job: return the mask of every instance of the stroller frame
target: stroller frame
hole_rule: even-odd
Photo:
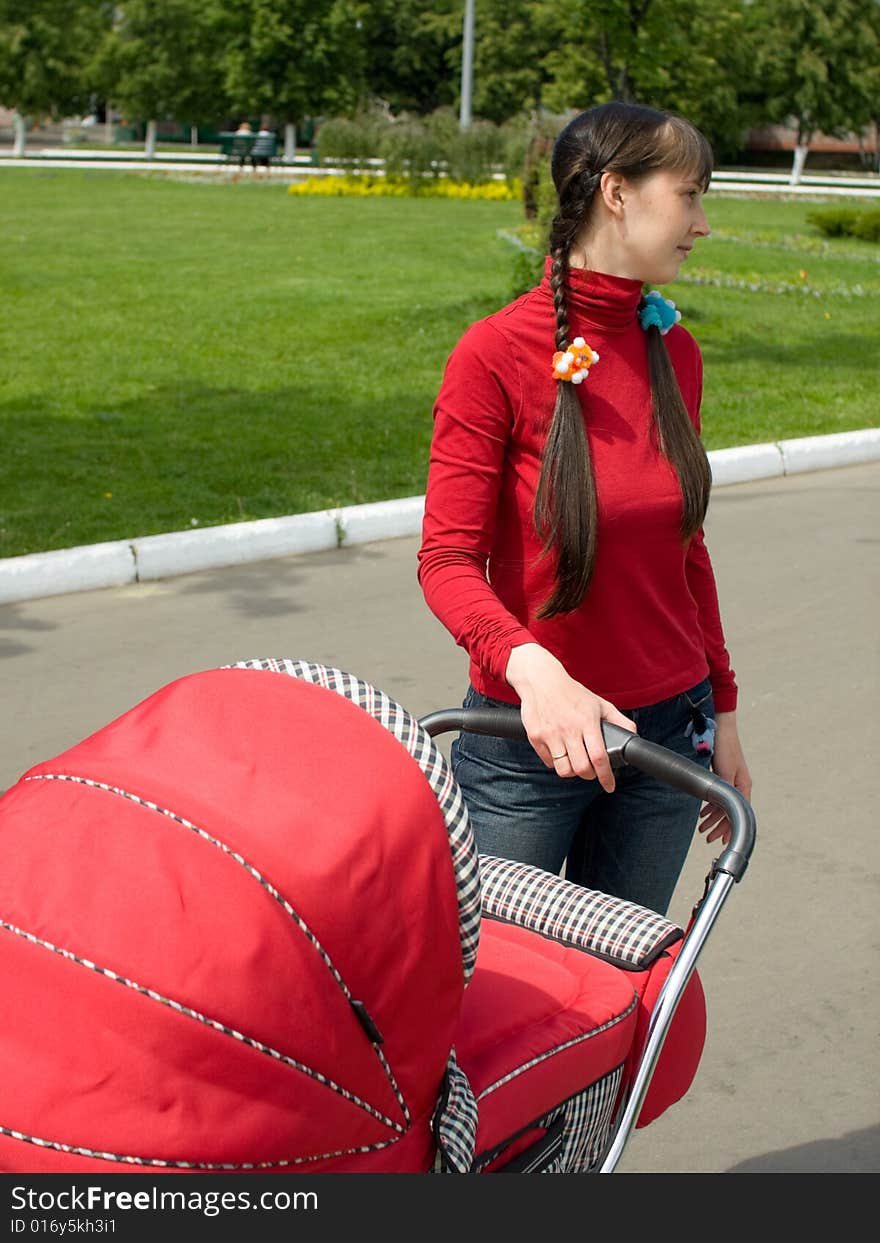
[[[756,825],[753,807],[736,788],[699,765],[612,723],[602,722],[602,732],[613,771],[629,765],[723,810],[728,817],[732,833],[727,847],[711,865],[704,892],[694,908],[693,917],[673,967],[652,1011],[643,1047],[638,1052],[632,1080],[613,1121],[598,1173],[613,1173],[636,1122],[679,1001],[695,969],[700,954],[733,887],[744,875],[755,843]],[[438,710],[421,717],[419,723],[431,737],[453,730],[518,740],[527,738],[518,709],[459,708]]]

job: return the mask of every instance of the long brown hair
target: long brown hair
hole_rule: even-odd
[[[705,137],[685,118],[647,107],[615,101],[581,113],[562,130],[554,146],[550,169],[559,199],[548,242],[552,263],[550,282],[556,317],[556,350],[566,350],[570,339],[567,302],[567,282],[571,249],[589,215],[604,172],[613,171],[634,182],[657,170],[683,171],[707,188],[712,170],[712,151]],[[546,553],[554,551],[557,559],[554,591],[538,612],[545,619],[578,608],[590,585],[597,549],[597,499],[583,412],[577,391],[569,381],[558,381],[555,406],[545,445],[533,516]],[[706,453],[687,412],[666,347],[658,327],[647,328],[649,371],[653,402],[653,422],[660,448],[676,470],[683,497],[681,533],[685,541],[702,526],[709,500],[711,474]]]

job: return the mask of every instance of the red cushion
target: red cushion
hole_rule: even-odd
[[[706,1010],[704,992],[698,975],[694,971],[678,1004],[642,1105],[636,1127],[644,1127],[657,1118],[686,1093],[692,1084],[701,1058],[706,1036]],[[681,947],[680,943],[668,951],[654,966],[645,980],[639,1015],[638,1028],[633,1047],[635,1052],[641,1050],[646,1037],[650,1014]]]
[[[530,1122],[625,1062],[636,1030],[637,999],[631,978],[623,971],[579,951],[558,944],[515,926],[484,920],[474,977],[466,992],[456,1043],[457,1060],[469,1079],[479,1103],[477,1154],[489,1152]]]

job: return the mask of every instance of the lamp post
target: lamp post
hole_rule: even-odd
[[[460,130],[467,130],[471,123],[471,103],[473,76],[474,9],[474,0],[465,0],[464,16],[460,116]]]

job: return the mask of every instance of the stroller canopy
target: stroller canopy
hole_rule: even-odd
[[[70,1154],[72,1168],[90,1168],[91,1159],[185,1169],[270,1169],[307,1165],[396,1145],[395,1166],[430,1166],[430,1124],[477,949],[479,886],[476,852],[459,794],[442,757],[414,720],[386,696],[343,673],[297,662],[254,662],[181,678],[58,758],[33,768],[5,798],[2,825],[3,992],[17,1019],[0,1030],[0,1063],[16,1071],[2,1091],[5,1119],[28,1117],[28,1129],[13,1128],[40,1167],[39,1148]]]

